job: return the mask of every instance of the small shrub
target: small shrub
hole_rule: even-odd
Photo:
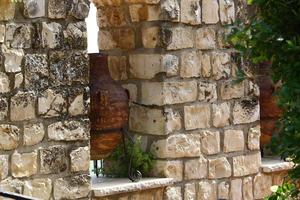
[[[281,186],[272,186],[271,189],[273,193],[268,197],[267,197],[263,200],[293,200],[300,199],[299,195],[299,191],[296,186],[295,184],[290,183],[286,183]]]

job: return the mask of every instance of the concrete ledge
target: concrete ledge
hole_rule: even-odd
[[[140,181],[135,183],[131,182],[129,179],[121,178],[100,178],[92,177],[92,190],[94,194],[94,197],[101,197],[114,195],[128,193],[139,191],[152,189],[157,188],[165,187],[173,184],[173,179],[169,178],[144,178]]]
[[[262,164],[261,166],[262,172],[267,173],[272,173],[276,172],[287,171],[293,168],[294,167],[294,163],[292,162],[286,162],[277,158],[262,158]]]

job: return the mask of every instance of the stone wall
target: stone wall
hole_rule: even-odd
[[[0,141],[0,189],[19,193],[44,199],[74,199],[87,197],[90,191],[89,170],[89,122],[87,114],[89,105],[89,91],[88,84],[89,64],[86,49],[87,44],[85,18],[89,11],[89,0],[24,0],[24,3],[11,4],[9,0],[1,0],[0,11]]]
[[[229,30],[225,27],[239,17],[245,18],[244,1],[218,0],[93,0],[98,9],[99,39],[99,47],[102,52],[109,55],[109,68],[114,79],[122,82],[125,88],[130,91],[131,101],[130,121],[129,126],[131,131],[142,136],[144,148],[148,148],[158,158],[153,172],[153,176],[174,178],[176,183],[165,191],[165,199],[204,199],[208,200],[223,199],[253,199],[253,187],[253,182],[258,179],[261,162],[261,157],[259,149],[259,139],[260,135],[259,118],[258,87],[252,82],[248,80],[238,83],[234,82],[237,70],[237,65],[235,52],[224,40]]]

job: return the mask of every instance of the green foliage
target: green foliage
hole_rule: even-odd
[[[298,199],[299,197],[299,191],[296,186],[295,184],[287,183],[286,183],[281,186],[273,186],[271,187],[272,193],[270,196],[265,198],[264,200],[291,200]]]
[[[300,0],[254,0],[250,2],[256,7],[257,11],[254,16],[250,19],[248,24],[237,23],[233,28],[233,33],[229,39],[230,43],[239,51],[242,57],[249,60],[254,66],[264,62],[272,62],[272,77],[275,82],[282,81],[282,86],[276,95],[278,95],[278,104],[283,110],[283,115],[280,122],[283,127],[280,134],[274,137],[272,141],[271,148],[274,152],[282,156],[291,158],[297,165],[296,169],[291,172],[292,177],[296,179],[300,178],[300,88]]]
[[[137,138],[134,144],[126,140],[126,153],[124,152],[125,150],[123,145],[119,145],[113,152],[109,157],[104,160],[104,166],[101,170],[102,174],[108,177],[126,177],[128,176],[128,172],[131,154],[133,152],[132,166],[134,170],[138,170],[144,175],[142,176],[147,176],[153,167],[155,161],[154,160],[154,156],[149,152],[144,152],[141,148],[141,139]]]

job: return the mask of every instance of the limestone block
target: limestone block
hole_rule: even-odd
[[[105,30],[99,30],[98,35],[99,33],[98,38],[103,38],[100,40],[98,40],[98,43],[99,49],[104,50],[111,50],[117,48],[117,41],[115,41],[113,37],[112,32]]]
[[[82,21],[81,22],[71,23],[68,24],[66,29],[63,32],[63,34],[68,46],[69,47],[73,49],[81,49],[85,50],[87,47],[87,30],[86,23]]]
[[[196,0],[186,0],[181,2],[181,22],[193,25],[197,25],[201,24],[201,9],[200,2]]]
[[[181,58],[180,76],[184,78],[199,77],[200,77],[201,73],[201,54],[195,51],[192,51],[188,52],[186,51],[182,53]]]
[[[133,4],[138,3],[153,4],[157,4],[161,1],[159,0],[125,0],[126,4],[127,3]]]
[[[205,27],[203,28],[199,28],[196,32],[196,47],[199,49],[203,50],[214,49],[216,46],[216,33],[214,29],[209,27]]]
[[[69,9],[68,15],[72,16],[77,19],[79,20],[83,20],[88,17],[89,12],[89,8],[90,2],[89,0],[73,0]]]
[[[192,48],[194,45],[194,38],[193,31],[191,27],[164,27],[163,25],[162,30],[162,41],[164,48],[165,46],[167,50],[175,50],[179,49]]]
[[[196,199],[196,188],[194,183],[187,183],[189,184],[185,184],[184,191],[184,200],[192,200]]]
[[[158,46],[160,41],[160,37],[159,32],[160,34],[160,28],[156,26],[152,26],[154,27],[143,27],[141,31],[142,31],[142,42],[144,47],[147,48],[154,48]]]
[[[135,102],[137,102],[138,96],[137,98],[138,94],[138,90],[137,85],[129,83],[130,84],[123,84],[122,87],[126,89],[129,93],[130,101]]]
[[[32,43],[32,39],[31,37],[32,33],[32,29],[33,27],[29,24],[20,24],[10,23],[6,25],[6,33],[5,37],[6,45],[7,45],[12,48],[21,49],[26,49],[31,48]]]
[[[19,194],[22,194],[23,188],[24,183],[20,180],[16,179],[13,179],[10,177],[0,182],[0,189],[4,191],[11,192]]]
[[[166,117],[166,132],[167,134],[171,133],[175,131],[179,131],[182,127],[182,126],[181,122],[182,118],[179,112],[176,111],[170,108],[166,108],[164,112]]]
[[[213,102],[217,100],[217,87],[215,83],[204,82],[200,81],[202,82],[199,82],[198,87],[199,89],[198,100],[208,102]]]
[[[14,89],[18,89],[21,88],[23,83],[24,77],[22,73],[19,73],[15,74]]]
[[[200,138],[198,134],[175,134],[177,135],[172,135],[170,136],[166,139],[162,139],[152,143],[151,147],[151,151],[156,157],[161,158],[170,158],[191,157],[196,157],[201,155],[200,148]]]
[[[259,103],[257,99],[245,99],[241,101],[236,101],[233,108],[233,123],[236,124],[241,124],[254,122],[260,119],[260,107]]]
[[[25,124],[24,127],[24,134],[23,139],[25,147],[26,146],[30,146],[38,144],[43,140],[45,133],[44,127],[42,123],[37,123],[39,124]]]
[[[225,78],[225,79],[230,77],[231,71],[230,56],[228,53],[218,52],[212,54],[212,74],[215,80],[217,80]]]
[[[0,150],[12,150],[17,148],[19,144],[20,136],[20,130],[17,126],[5,124],[1,124],[3,125],[0,125]]]
[[[107,27],[118,27],[125,26],[129,21],[127,18],[125,9],[121,7],[100,7],[99,9],[98,7],[97,14],[98,26],[102,28]]]
[[[6,98],[0,98],[0,121],[5,120],[7,118],[8,114],[8,102]]]
[[[5,73],[1,72],[0,73],[0,94],[2,93],[6,93],[10,91],[10,83],[9,78]]]
[[[90,192],[90,177],[87,175],[80,175],[75,177],[67,178],[61,178],[57,179],[54,183],[53,194],[54,192],[54,198],[58,200],[67,199],[78,199],[83,198],[88,196]]]
[[[94,0],[90,1],[93,2],[97,8],[101,7],[110,6],[120,6],[123,1],[121,0]],[[127,0],[130,1],[131,1],[131,0]],[[144,0],[140,0],[142,1]],[[133,0],[134,1],[136,0]]]
[[[38,111],[39,115],[41,115],[45,117],[52,117],[59,116],[67,112],[67,103],[65,94],[58,92],[60,91],[55,91],[51,89],[47,89],[42,95],[42,96],[38,98]]]
[[[7,178],[8,174],[9,166],[8,161],[9,163],[9,156],[7,155],[0,155],[0,181],[6,178]]]
[[[42,174],[60,173],[66,171],[67,167],[67,160],[66,151],[64,147],[62,146],[56,145],[58,146],[53,146],[46,148],[41,149],[40,152],[40,158],[41,166],[40,170]]]
[[[69,94],[69,99],[68,97],[69,105],[68,112],[70,116],[75,116],[85,114],[87,113],[87,111],[85,107],[84,97],[84,93],[82,89],[73,89]]]
[[[61,121],[49,125],[48,128],[48,136],[50,140],[63,141],[63,140],[67,141],[84,140],[88,140],[89,138],[89,125],[87,121]]]
[[[272,193],[270,189],[270,188],[272,185],[272,176],[270,175],[263,174],[259,174],[254,177],[254,198],[257,199],[262,199],[268,196]]]
[[[204,130],[206,131],[201,131],[200,136],[201,134],[201,150],[204,154],[211,155],[216,154],[220,152],[220,134],[218,131],[214,131]]]
[[[260,137],[261,135],[260,126],[255,126],[257,127],[253,127],[249,129],[248,136],[248,140],[247,144],[249,149],[252,150],[259,150],[260,148]]]
[[[242,151],[244,150],[245,142],[244,138],[244,134],[242,130],[225,130],[224,133],[224,152],[229,153],[227,152]]]
[[[15,7],[16,9],[15,3],[7,1],[6,1],[1,4],[3,5],[0,5],[0,9],[2,12],[0,14],[0,20],[2,21],[6,21],[14,19],[15,13]]]
[[[222,183],[221,181],[218,185],[218,199],[229,199],[229,188],[230,186],[228,182],[224,181]]]
[[[132,22],[149,21],[157,21],[163,19],[161,6],[157,5],[153,5],[139,4],[133,4],[135,5],[130,5],[129,8],[130,17]]]
[[[35,118],[35,104],[36,98],[34,93],[32,92],[23,92],[19,91],[16,95],[11,98],[11,102],[10,106],[11,110],[11,120],[14,121],[19,121],[33,119]]]
[[[273,185],[282,185],[286,180],[288,176],[288,173],[286,172],[280,172],[282,173],[277,173],[273,175]]]
[[[67,3],[66,1],[58,0],[49,0],[48,3],[48,17],[54,19],[65,18],[67,13],[66,7],[67,9]]]
[[[235,20],[235,10],[234,1],[232,0],[226,1],[228,0],[221,0],[219,1],[220,7],[220,21],[224,24],[229,24],[234,22]]]
[[[21,70],[21,66],[24,55],[24,51],[21,49],[7,49],[7,47],[3,45],[2,46],[2,51],[5,59],[4,63],[5,71],[8,72],[13,72],[11,73],[20,72]]]
[[[27,54],[25,57],[25,62],[24,66],[25,70],[25,86],[31,88],[31,87],[35,89],[39,88],[40,89],[45,87],[48,86],[48,79],[49,73],[47,59],[47,55],[43,54]]]
[[[252,177],[247,177],[243,179],[243,196],[244,200],[253,200],[253,184]]]
[[[183,199],[181,189],[182,191],[181,187],[167,187],[164,193],[164,199],[167,200],[181,200]]]
[[[205,24],[214,24],[218,23],[219,19],[219,8],[218,1],[216,0],[203,0],[202,3],[202,19]]]
[[[230,196],[230,199],[235,200],[239,200],[243,199],[242,192],[242,180],[240,179],[235,179],[231,180]]]
[[[73,172],[84,171],[88,171],[89,169],[90,156],[90,152],[89,147],[80,147],[72,151],[70,155],[71,159],[71,171]]]
[[[225,100],[236,98],[240,98],[244,96],[244,82],[236,83],[232,81],[226,81],[226,82],[221,84],[220,92],[221,94],[221,98]]]
[[[53,22],[49,23],[43,22],[42,25],[42,47],[47,48],[53,49],[61,47],[63,42],[63,36],[62,27],[59,23]],[[65,1],[61,1],[59,2],[63,2]],[[50,0],[49,4],[51,2]],[[53,0],[56,1],[58,0]]]
[[[166,134],[165,129],[165,121],[166,119],[162,110],[157,109],[153,109],[135,104],[132,104],[130,109],[129,126],[130,130],[133,131],[147,134],[156,135],[162,135]]]
[[[261,165],[261,157],[260,153],[256,153],[256,154],[249,155],[245,155],[233,157],[233,174],[235,177],[244,176],[252,174],[258,173]]]
[[[217,186],[216,182],[212,181],[200,181],[198,185],[198,192],[197,190],[198,199],[209,200],[216,200],[217,198]]]
[[[45,0],[25,0],[24,3],[24,15],[29,18],[34,18],[45,17],[46,13],[45,8],[46,10]]]
[[[37,174],[37,151],[35,151],[31,153],[23,153],[21,154],[17,152],[14,152],[11,158],[11,170],[13,177],[19,178],[24,177],[29,177],[33,175]]]
[[[179,21],[180,15],[180,6],[178,1],[176,0],[162,0],[161,3],[161,7],[163,19],[167,20],[178,21]]]
[[[206,178],[208,173],[207,166],[207,160],[202,156],[200,156],[200,158],[188,160],[185,163],[185,173],[184,171],[185,179],[188,180],[195,179],[199,179]]]
[[[207,104],[197,104],[199,105],[184,106],[184,117],[185,129],[187,130],[191,130],[201,128],[209,128],[210,126],[210,106]]]
[[[220,157],[222,158],[210,159],[208,160],[209,170],[209,174],[208,174],[210,179],[214,179],[230,177],[231,175],[231,166],[229,162],[226,157]]]
[[[211,73],[212,69],[210,55],[211,54],[206,53],[202,53],[201,65],[202,69],[201,71],[202,75],[202,77],[206,78],[210,77],[212,72]]]
[[[120,28],[122,29],[109,30],[111,31],[101,30],[99,32],[99,38],[103,38],[97,42],[99,42],[99,49],[102,50],[110,50],[118,48],[123,49],[131,49],[135,48],[135,33],[133,29],[131,28]]]
[[[259,97],[260,95],[260,90],[258,84],[252,81],[247,80],[249,81],[247,81],[248,85],[247,83],[248,86],[246,92],[247,95],[249,96],[253,95],[251,96]]]
[[[3,43],[5,40],[5,33],[6,29],[5,31],[5,25],[0,25],[0,43]]]
[[[51,179],[47,179],[49,178],[45,179],[36,179],[24,182],[24,195],[36,198],[48,200],[50,199],[52,190],[52,183]]]
[[[230,124],[230,103],[224,102],[226,103],[217,104],[213,104],[212,111],[213,119],[213,123],[214,127],[222,127],[226,126]]]
[[[113,79],[117,81],[126,80],[128,79],[127,72],[127,60],[126,56],[109,56],[108,59],[108,66],[110,74]]]
[[[182,181],[183,173],[183,165],[182,161],[173,161],[157,160],[155,163],[151,173],[152,174],[157,177],[162,177],[173,178],[175,182],[176,181]]]

